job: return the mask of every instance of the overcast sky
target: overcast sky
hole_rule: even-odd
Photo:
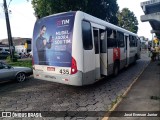
[[[149,0],[117,0],[117,2],[119,6],[120,10],[122,10],[124,8],[129,8],[129,10],[133,12],[137,18],[139,23],[138,27],[139,27],[138,31],[138,35],[141,36],[145,36],[147,38],[152,39],[152,35],[150,31],[152,30],[151,26],[150,26],[149,22],[141,22],[140,17],[142,15],[144,15],[144,13],[140,5],[141,2],[147,1]]]
[[[12,37],[27,37],[31,38],[32,36],[34,24],[36,20],[36,18],[34,16],[34,11],[30,2],[27,2],[27,0],[12,0],[10,4],[8,9],[11,10],[11,13],[9,14],[10,20],[11,29],[12,33]],[[0,29],[1,27],[0,32],[0,39],[5,38],[7,38],[7,34],[5,18],[4,12],[2,6],[2,4],[3,0],[0,0]],[[9,1],[11,0],[7,0],[8,5],[9,3]]]
[[[27,37],[32,38],[32,36],[35,20],[36,22],[36,19],[34,15],[34,11],[30,2],[27,2],[27,0],[11,0],[10,4],[9,6],[9,10],[11,10],[11,13],[9,14],[11,27],[12,35],[14,37]],[[147,0],[117,0],[117,2],[121,10],[125,7],[129,8],[130,11],[134,12],[134,13],[137,18],[139,23],[139,27],[138,34],[140,36],[144,36],[150,39],[152,38],[152,36],[150,32],[151,31],[151,27],[149,23],[150,22],[141,22],[140,20],[140,16],[145,14],[143,12],[143,11],[141,8],[140,3],[145,1]],[[0,39],[7,38],[7,34],[5,18],[2,5],[3,1],[4,0],[0,0]],[[7,0],[8,5],[10,0]],[[30,1],[32,0],[28,0]]]

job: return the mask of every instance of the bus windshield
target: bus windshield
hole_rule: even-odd
[[[67,67],[71,67],[72,57],[72,40],[73,28],[74,24],[75,12],[71,12],[67,13],[56,15],[51,16],[40,19],[35,23],[33,34],[33,63],[36,65],[47,65],[52,66]]]

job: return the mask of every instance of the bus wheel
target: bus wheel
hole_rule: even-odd
[[[136,64],[137,56],[136,54],[134,57],[133,65],[134,64]]]
[[[113,72],[113,76],[117,76],[119,72],[119,65],[116,61],[116,63],[114,63]]]

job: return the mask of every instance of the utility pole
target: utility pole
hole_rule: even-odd
[[[14,53],[14,49],[12,39],[11,31],[10,27],[10,23],[9,18],[7,5],[6,0],[2,0],[4,1],[4,9],[6,21],[7,31],[8,35],[8,39],[10,54],[11,59],[13,62]]]

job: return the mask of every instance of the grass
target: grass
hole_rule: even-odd
[[[7,62],[9,65],[14,66],[28,67],[32,68],[32,60],[19,60],[16,62]]]
[[[114,101],[112,101],[111,105],[111,109],[117,102],[118,104],[118,102],[122,97],[122,95],[119,95],[119,97],[118,95]]]

